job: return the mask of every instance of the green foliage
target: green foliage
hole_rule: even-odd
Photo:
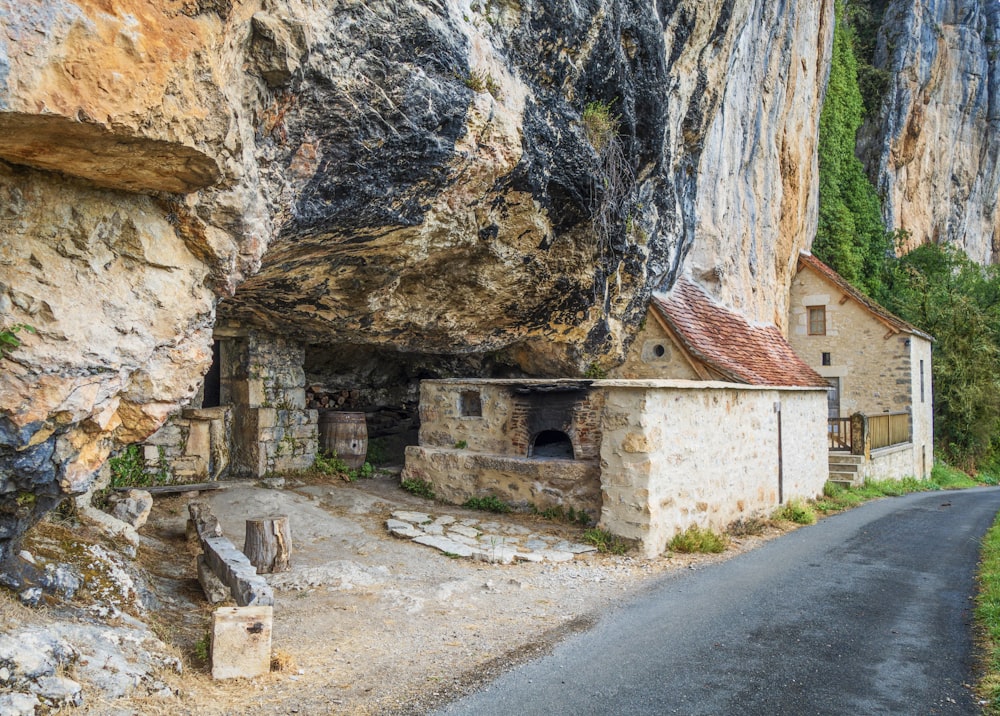
[[[566,522],[586,527],[590,525],[593,521],[591,517],[584,511],[577,511],[571,506],[567,511],[563,506],[559,505],[542,510],[538,510],[536,506],[532,506],[533,512],[543,518],[549,520],[562,522]]]
[[[857,131],[863,122],[864,106],[858,80],[858,62],[855,56],[853,30],[845,20],[845,9],[842,3],[838,9],[827,92],[821,113],[818,148],[820,195],[818,228],[812,250],[815,255],[831,266],[848,281],[870,295],[878,294],[882,287],[883,267],[892,249],[881,214],[881,202],[855,153]]]
[[[195,643],[193,649],[195,657],[200,661],[206,663],[209,661],[210,653],[211,635],[207,633]]]
[[[976,600],[976,609],[975,614],[985,658],[983,672],[976,690],[982,699],[987,702],[983,709],[983,713],[992,716],[1000,715],[1000,518],[999,516],[983,539],[978,576],[979,590]]]
[[[630,544],[626,541],[606,530],[598,528],[593,528],[585,531],[583,537],[584,541],[597,547],[598,551],[605,554],[624,555],[630,548]]]
[[[960,250],[947,245],[925,244],[891,263],[882,302],[893,312],[936,338],[932,370],[936,451],[947,461],[971,472],[990,462],[1000,449],[1000,267],[977,265]]]
[[[972,487],[976,487],[979,483],[963,471],[941,462],[936,462],[932,469],[931,478],[932,483],[941,489],[963,489]]]
[[[586,378],[599,380],[607,378],[608,371],[597,363],[591,363],[586,370],[584,374]]]
[[[7,358],[10,354],[21,345],[21,341],[16,335],[21,332],[36,333],[35,327],[27,324],[19,323],[8,327],[0,328],[0,360]]]
[[[469,74],[463,81],[465,86],[477,93],[488,92],[495,98],[500,99],[500,86],[496,79],[489,73],[481,70],[472,70]]]
[[[332,452],[327,455],[318,452],[314,458],[313,469],[322,474],[331,476],[336,475],[345,476],[350,473],[350,469],[346,463],[337,456],[336,452]]]
[[[582,115],[583,127],[588,140],[600,156],[618,135],[620,116],[612,112],[612,103],[598,100],[589,103],[585,106]]]
[[[454,444],[455,449],[465,449],[469,446],[466,440],[459,440]]]
[[[695,525],[690,527],[685,531],[674,536],[668,544],[668,548],[675,552],[686,553],[722,553],[728,545],[728,539],[723,535],[719,535],[709,529],[703,529]]]
[[[405,490],[415,495],[431,500],[435,499],[435,495],[432,484],[428,481],[419,478],[403,479],[400,486]]]
[[[493,495],[483,497],[479,497],[471,498],[461,505],[465,508],[496,513],[507,513],[512,511],[511,506]]]
[[[773,513],[773,519],[789,521],[797,524],[808,525],[815,523],[816,519],[816,515],[814,509],[809,505],[797,499],[792,499]]]
[[[160,452],[160,466],[158,471],[155,475],[147,472],[144,458],[138,445],[131,445],[109,459],[109,465],[111,472],[110,488],[129,487],[146,487],[155,484],[163,484],[167,482],[169,477],[162,448]]]

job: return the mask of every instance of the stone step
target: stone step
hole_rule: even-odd
[[[854,486],[853,481],[849,480],[839,479],[835,479],[831,478],[828,482],[847,488]]]
[[[856,473],[860,470],[860,465],[852,463],[837,463],[832,461],[828,464],[830,471],[852,473]]]
[[[850,463],[859,465],[864,463],[864,455],[856,455],[845,452],[829,452],[828,457],[830,463],[838,463],[845,464]]]
[[[835,482],[845,481],[853,483],[857,477],[857,473],[853,472],[830,471],[828,481]]]

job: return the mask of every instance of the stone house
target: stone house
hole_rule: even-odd
[[[859,470],[851,470],[843,460],[844,468],[874,478],[928,477],[933,464],[933,398],[931,381],[932,337],[894,315],[850,285],[841,276],[808,252],[801,252],[789,295],[788,341],[805,362],[829,382],[828,410],[832,448],[859,454]],[[852,426],[847,416],[858,416]]]
[[[558,506],[588,513],[610,532],[638,541],[647,555],[660,554],[674,535],[693,525],[721,530],[734,521],[767,512],[791,497],[810,498],[820,494],[828,475],[826,447],[826,382],[795,355],[776,326],[756,326],[716,303],[695,284],[682,278],[669,295],[653,297],[649,314],[624,364],[607,380],[433,380],[421,384],[419,445],[407,448],[403,478],[428,480],[439,496],[454,503],[489,495],[526,507],[541,509]]]

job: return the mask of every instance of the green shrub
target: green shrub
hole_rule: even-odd
[[[17,337],[17,333],[21,332],[36,333],[35,327],[27,324],[19,323],[8,327],[0,328],[0,359],[7,358],[10,353],[21,345],[21,340]]]
[[[400,484],[403,489],[415,495],[431,500],[435,499],[435,495],[432,484],[428,481],[418,478],[403,479]]]
[[[584,511],[576,511],[572,506],[567,510],[560,505],[540,510],[536,506],[532,506],[533,513],[545,519],[555,521],[565,522],[582,526],[589,526],[593,521],[589,514]]]
[[[830,498],[837,497],[843,494],[847,490],[844,486],[834,482],[828,481],[824,484],[823,491],[823,495]]]
[[[630,548],[630,544],[626,541],[606,530],[598,528],[593,528],[585,531],[583,537],[584,541],[595,546],[600,553],[619,555],[625,554]]]
[[[468,500],[462,505],[464,508],[490,512],[497,513],[507,513],[512,511],[511,506],[493,495],[482,497],[475,497]]]
[[[130,445],[109,460],[111,475],[110,487],[114,488],[127,487],[146,487],[152,485],[154,481],[153,476],[146,471],[145,461],[138,445]]]
[[[808,525],[815,523],[816,519],[816,514],[812,507],[798,499],[792,499],[774,512],[773,518],[777,520],[783,520],[792,522],[797,524]]]
[[[599,155],[618,135],[620,116],[612,113],[612,103],[599,100],[588,103],[585,107],[582,114],[583,127],[588,140]]]
[[[683,532],[674,536],[668,544],[669,549],[676,552],[687,553],[722,553],[728,545],[728,541],[725,536],[721,536],[708,529],[703,529],[697,526],[692,526]]]
[[[978,483],[974,480],[966,473],[958,469],[941,462],[936,462],[932,469],[931,482],[943,489],[962,489],[970,487],[975,487]]]

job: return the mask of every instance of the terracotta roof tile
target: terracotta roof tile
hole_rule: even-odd
[[[687,351],[694,357],[733,381],[754,385],[779,386],[828,387],[828,382],[806,364],[793,350],[777,327],[773,325],[752,325],[742,316],[718,304],[696,284],[685,278],[680,278],[668,295],[653,295],[652,305],[665,320]]]
[[[807,266],[864,307],[871,313],[892,328],[901,332],[917,335],[932,341],[933,337],[891,313],[883,307],[862,293],[831,268],[808,252],[804,251],[799,254],[799,271],[803,266]]]

